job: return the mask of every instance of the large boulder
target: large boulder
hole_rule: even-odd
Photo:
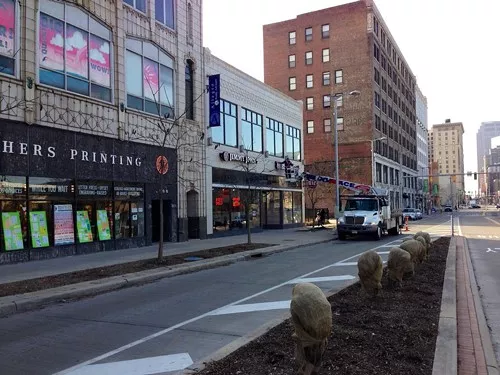
[[[361,255],[359,259],[357,264],[358,268],[358,275],[360,279],[361,286],[366,293],[376,296],[382,288],[381,282],[383,271],[383,265],[382,258],[375,251],[371,250],[366,252]]]
[[[394,247],[390,249],[387,263],[387,267],[389,280],[398,282],[401,287],[402,280],[405,273],[410,272],[414,275],[414,263],[412,262],[410,253],[398,247]]]

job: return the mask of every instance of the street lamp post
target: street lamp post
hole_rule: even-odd
[[[334,133],[335,165],[336,192],[335,211],[335,217],[338,218],[340,211],[340,197],[339,174],[338,139],[338,126],[337,122],[338,114],[337,116],[338,110],[338,99],[342,97],[342,94],[336,94],[331,96],[333,100],[333,117]],[[361,91],[354,90],[348,93],[349,96],[359,96]]]

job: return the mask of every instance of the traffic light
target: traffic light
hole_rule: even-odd
[[[477,174],[475,171],[474,176],[474,180],[477,180]]]

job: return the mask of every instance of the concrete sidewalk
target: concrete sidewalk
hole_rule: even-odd
[[[157,257],[157,244],[146,247],[126,249],[73,256],[5,265],[0,265],[0,284],[71,272],[93,268],[118,264]],[[280,230],[268,230],[258,233],[252,233],[252,242],[297,247],[309,245],[333,240],[336,236],[336,231],[332,228],[311,231],[309,227]],[[247,234],[203,240],[193,240],[177,243],[165,242],[164,251],[165,256],[245,243],[247,239]]]

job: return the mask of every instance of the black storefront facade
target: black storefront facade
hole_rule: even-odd
[[[149,245],[159,237],[160,192],[163,190],[164,236],[167,241],[178,241],[177,208],[177,163],[175,150],[162,148],[133,142],[126,142],[110,138],[22,123],[2,120],[0,126],[0,263],[7,263],[144,246]],[[163,176],[158,172],[156,162],[163,154],[168,162],[168,171]]]
[[[284,176],[231,169],[217,168],[213,167],[212,172],[212,212],[213,232],[212,237],[216,237],[240,234],[246,232],[247,225],[251,226],[252,231],[257,232],[267,229],[283,229],[303,226],[303,194],[301,182],[287,181]],[[248,219],[245,213],[245,204],[250,206]]]

